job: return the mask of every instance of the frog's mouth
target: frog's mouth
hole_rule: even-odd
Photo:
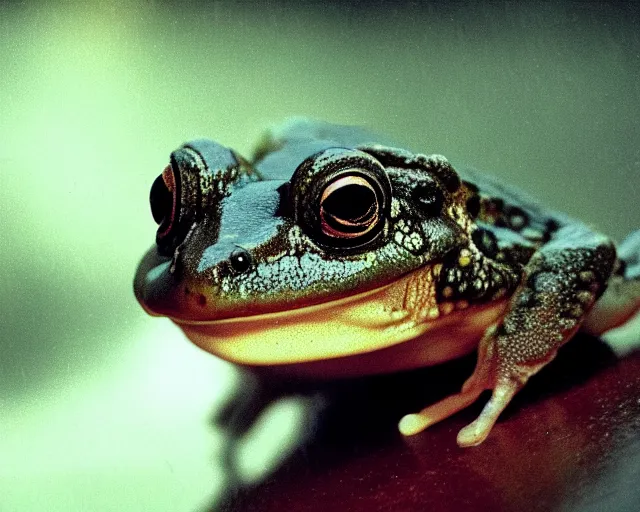
[[[507,304],[507,299],[482,305],[459,305],[457,310],[451,303],[438,305],[429,266],[418,269],[377,288],[312,305],[263,313],[216,319],[195,319],[175,308],[178,303],[187,311],[193,306],[171,297],[177,287],[167,276],[168,261],[160,261],[149,252],[139,267],[134,286],[136,296],[142,306],[149,314],[168,317],[182,329],[188,338],[201,348],[226,360],[243,365],[276,367],[281,369],[323,375],[382,372],[434,364],[463,355],[473,350],[486,329],[500,318]],[[422,282],[420,294],[409,293],[409,289],[415,289],[417,281]],[[147,286],[152,279],[153,287]]]
[[[138,266],[134,281],[134,294],[140,304],[147,313],[153,316],[166,316],[180,324],[208,324],[227,321],[244,323],[246,318],[256,319],[282,318],[297,314],[303,310],[307,312],[318,311],[359,300],[360,296],[367,296],[387,287],[392,277],[388,277],[386,282],[379,282],[368,286],[360,282],[353,282],[352,286],[358,286],[357,291],[344,285],[341,290],[340,283],[329,286],[325,283],[319,282],[317,288],[312,290],[307,289],[276,291],[272,293],[265,292],[251,298],[235,296],[234,292],[220,290],[215,277],[198,275],[193,276],[183,269],[176,271],[172,268],[175,264],[171,258],[160,254],[153,246],[145,255]]]
[[[266,366],[288,372],[327,376],[388,372],[440,363],[473,351],[486,329],[501,318],[507,304],[506,300],[471,307],[427,319],[408,310],[396,307],[398,292],[406,278],[370,291],[322,304],[288,311],[237,318],[209,321],[188,321],[172,318],[192,342],[207,351],[234,363],[252,366]]]

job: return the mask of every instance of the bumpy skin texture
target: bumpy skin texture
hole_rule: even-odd
[[[603,293],[616,261],[616,251],[611,241],[580,224],[547,214],[534,207],[527,208],[526,201],[516,201],[507,194],[497,197],[483,194],[482,181],[460,183],[449,165],[442,164],[437,173],[449,193],[454,194],[454,201],[465,206],[454,218],[469,236],[463,247],[447,257],[437,285],[439,306],[451,301],[474,303],[500,298],[506,293],[513,292],[508,309],[500,322],[488,329],[480,343],[477,368],[460,393],[413,415],[405,416],[400,423],[401,432],[411,435],[418,432],[473,402],[484,389],[493,389],[492,397],[477,420],[460,432],[457,442],[462,446],[477,445],[485,439],[499,415],[515,394],[529,378],[554,358],[558,348],[574,334],[597,298]],[[398,149],[371,151],[380,161],[414,169],[421,160],[420,156],[403,155]]]
[[[513,295],[505,315],[497,325],[488,329],[480,343],[478,361],[475,372],[465,384],[461,393],[425,409],[418,414],[405,417],[401,423],[401,430],[408,434],[417,432],[463,408],[474,401],[484,389],[493,389],[492,397],[477,420],[460,432],[457,442],[462,446],[477,445],[485,439],[499,415],[515,394],[529,378],[554,358],[559,347],[573,335],[598,296],[603,292],[615,261],[615,248],[607,239],[582,227],[567,226],[559,230],[554,238],[535,252],[525,267],[522,282]]]
[[[195,141],[174,152],[162,178],[169,192],[156,184],[169,214],[160,222],[157,245],[148,252],[140,266],[135,283],[136,296],[149,313],[171,316],[190,336],[188,323],[234,319],[315,306],[401,282],[398,304],[380,309],[396,332],[418,324],[445,325],[454,312],[459,322],[472,323],[489,304],[506,304],[498,318],[474,343],[478,343],[478,365],[459,393],[400,420],[399,428],[405,435],[415,434],[472,403],[487,388],[493,393],[478,419],[459,433],[458,443],[465,447],[483,442],[503,409],[528,378],[553,359],[557,351],[580,327],[612,278],[620,291],[600,309],[597,323],[613,328],[640,308],[638,273],[628,274],[610,239],[561,214],[546,210],[521,193],[469,168],[454,166],[442,156],[419,154],[379,143],[379,139],[360,129],[299,120],[271,133],[259,147],[251,163],[212,141]],[[345,175],[360,193],[377,196],[370,210],[343,223],[348,231],[361,222],[367,227],[362,237],[333,237],[332,217],[321,209],[329,185]],[[629,268],[635,269],[640,243],[625,244]],[[381,340],[387,331],[383,329],[376,334]],[[280,329],[277,319],[271,325]]]

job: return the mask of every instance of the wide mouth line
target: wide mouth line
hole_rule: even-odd
[[[380,291],[393,285],[388,285],[355,295],[315,305],[284,311],[277,311],[268,313],[213,320],[189,320],[168,316],[172,321],[181,327],[188,328],[193,328],[235,324],[247,324],[280,318],[290,321],[298,317],[339,306],[344,305]],[[467,308],[455,311],[431,320],[424,320],[420,322],[425,328],[429,329],[438,325],[450,325],[460,321],[461,317],[465,317],[494,307],[503,306],[507,302],[504,298],[499,301],[476,304],[470,304]]]
[[[369,290],[344,297],[320,303],[288,310],[282,310],[265,313],[227,318],[207,320],[192,320],[166,315],[170,319],[175,323],[181,326],[203,326],[227,324],[238,323],[250,323],[254,321],[270,320],[280,318],[292,319],[292,317],[301,316],[350,303],[362,299],[391,287],[395,283],[388,283],[388,284]]]

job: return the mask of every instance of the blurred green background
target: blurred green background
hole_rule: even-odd
[[[500,176],[619,239],[640,225],[640,10],[631,3],[373,3],[222,2],[198,3],[124,1],[98,4],[57,2],[0,4],[0,203],[2,234],[0,249],[0,510],[106,510],[187,511],[206,503],[218,492],[224,477],[215,458],[223,439],[207,425],[211,410],[234,381],[231,367],[192,347],[168,321],[146,317],[133,298],[130,284],[139,258],[153,241],[155,229],[147,201],[149,187],[175,147],[194,136],[209,136],[248,155],[263,128],[292,116],[306,115],[334,122],[367,126],[422,151],[440,153]]]

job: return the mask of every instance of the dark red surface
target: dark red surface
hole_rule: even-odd
[[[311,445],[265,482],[253,489],[237,492],[222,506],[222,510],[245,511],[372,511],[551,510],[576,511],[581,510],[640,511],[640,351],[618,361],[599,341],[584,337],[570,343],[550,366],[533,379],[497,424],[486,442],[477,447],[462,449],[455,444],[456,432],[477,414],[480,404],[414,437],[404,438],[392,430],[399,413],[395,411],[376,425],[376,411],[365,413],[347,399],[345,406]],[[435,379],[446,379],[452,388],[459,386],[459,379],[474,363],[466,361],[445,368]],[[386,385],[375,381],[373,395]]]

